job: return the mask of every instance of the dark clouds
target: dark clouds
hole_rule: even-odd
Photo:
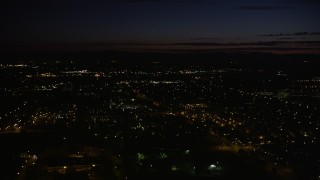
[[[196,42],[178,43],[172,45],[181,45],[198,46],[269,46],[288,45],[299,45],[297,46],[304,45],[320,45],[320,41],[257,41],[259,42],[241,43],[222,43],[204,42]]]
[[[275,37],[290,36],[320,36],[320,32],[297,32],[295,33],[287,33],[271,34],[265,34],[259,35],[257,36],[268,37]]]
[[[216,40],[220,40],[223,38],[213,37],[201,37],[199,38],[193,38],[189,40],[194,41],[207,41]]]
[[[91,48],[128,46],[133,47],[150,46],[154,47],[158,46],[164,48],[169,46],[195,48],[213,48],[237,46],[270,46],[274,47],[292,45],[298,46],[311,44],[311,42],[292,42],[300,40],[319,40],[320,34],[319,14],[320,1],[316,0],[245,0],[241,1],[235,0],[89,0],[70,0],[66,1],[60,0],[51,1],[31,0],[26,1],[20,0],[5,0],[0,2],[0,20],[2,24],[0,40],[4,47],[39,48],[49,48],[53,46],[59,48],[68,47]],[[271,40],[284,41],[292,41],[290,42],[266,42]],[[124,42],[134,42],[128,44]]]

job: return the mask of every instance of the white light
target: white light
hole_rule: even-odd
[[[212,170],[217,167],[216,165],[212,164],[211,164],[208,169],[208,170]]]

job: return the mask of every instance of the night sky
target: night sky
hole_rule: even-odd
[[[167,50],[171,51],[194,50],[223,51],[250,51],[280,53],[318,53],[320,49],[320,1],[316,0],[192,0],[108,0],[103,1],[85,0],[74,1],[70,0],[56,0],[52,1],[38,0],[6,0],[0,2],[1,38],[1,50],[5,51],[28,50],[34,51],[67,50],[87,50],[91,51],[110,50],[121,50],[160,51]]]

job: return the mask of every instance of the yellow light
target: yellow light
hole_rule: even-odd
[[[172,171],[176,171],[177,169],[177,167],[176,166],[172,166],[171,169]]]

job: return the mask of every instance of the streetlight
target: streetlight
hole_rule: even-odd
[[[211,164],[208,168],[209,171],[210,169],[211,173],[212,175],[214,170],[217,166],[215,164]]]

